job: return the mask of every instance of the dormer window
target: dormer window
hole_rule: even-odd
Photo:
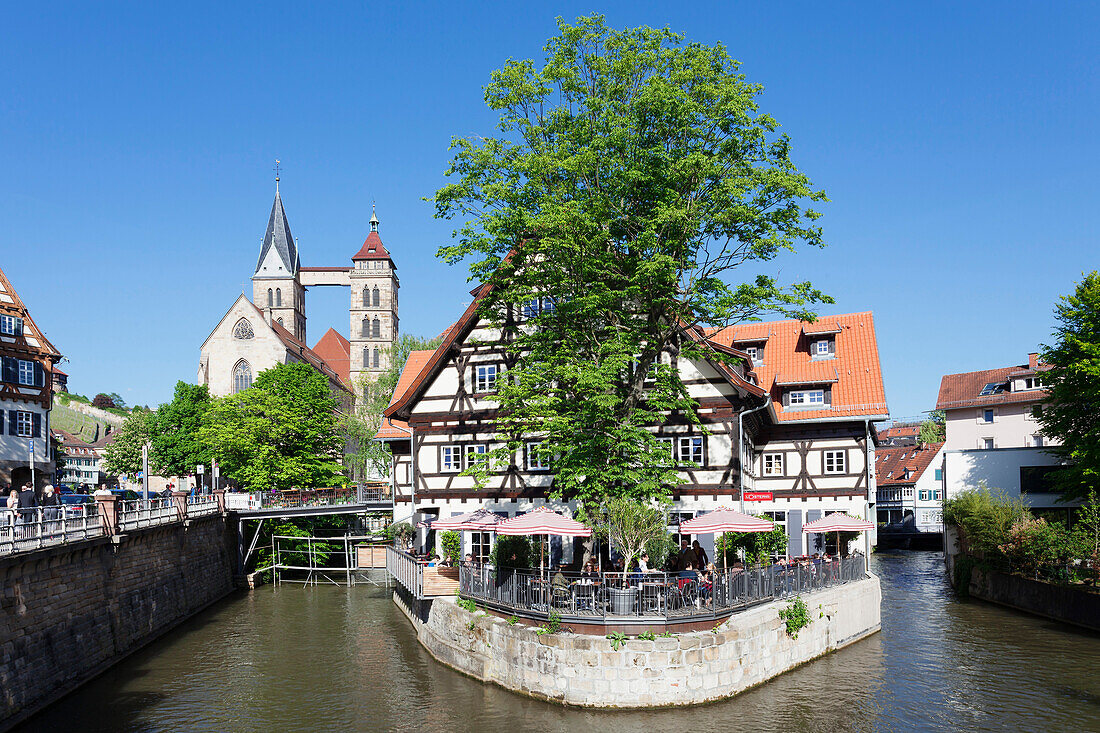
[[[746,355],[747,354],[755,365],[762,363],[762,350],[756,346],[749,346],[745,348]]]
[[[793,390],[788,393],[789,397],[789,405],[793,407],[799,407],[822,406],[825,404],[825,390],[821,389],[813,389],[811,390]]]
[[[813,359],[826,359],[835,356],[835,341],[830,338],[819,338],[811,343],[811,354]]]
[[[1043,386],[1042,383],[1041,377],[1037,376],[1025,377],[1022,381],[1024,391],[1025,390],[1039,389]]]

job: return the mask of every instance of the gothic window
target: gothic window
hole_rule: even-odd
[[[370,336],[370,322],[368,318],[364,318],[362,321],[362,327],[361,334],[364,339]]]
[[[236,393],[248,389],[252,386],[252,372],[250,366],[247,361],[241,360],[235,365],[233,373],[233,392]]]
[[[276,290],[275,297],[276,298],[275,303],[276,307],[282,307],[281,288]]]
[[[372,324],[372,338],[380,338],[380,322],[378,318],[374,318]]]
[[[364,286],[362,294],[362,303],[364,307],[368,306],[370,303],[370,293],[368,287]]]
[[[373,367],[377,369],[380,365],[379,351],[376,347],[373,351]]]
[[[248,340],[254,338],[254,332],[250,323],[247,319],[241,318],[235,325],[233,329],[233,337],[242,340]]]
[[[273,292],[270,287],[267,292],[267,306],[272,308],[273,302]]]
[[[369,358],[370,356],[368,347],[363,347],[363,362],[364,368],[368,366],[369,362]]]
[[[372,293],[372,305],[377,308],[380,304],[380,297],[379,288],[375,287]]]

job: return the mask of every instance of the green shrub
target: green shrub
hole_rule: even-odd
[[[461,535],[456,531],[444,531],[440,535],[444,558],[453,565],[457,565],[460,559],[461,547]]]
[[[787,635],[796,640],[799,632],[804,628],[809,625],[811,621],[808,609],[803,600],[799,597],[794,599],[786,608],[779,610],[779,618],[785,622]]]
[[[640,640],[654,641],[657,637],[652,631],[642,632],[636,637]]]
[[[1020,521],[1032,517],[1021,499],[1007,497],[1002,491],[991,492],[984,486],[978,489],[961,493],[944,503],[944,518],[946,523],[956,525],[962,530],[971,551],[989,559],[1004,556],[1001,548],[1009,540],[1009,530]]]
[[[531,568],[532,546],[530,539],[524,536],[512,536],[502,535],[498,536],[490,554],[489,561],[496,569],[507,568],[516,569]]]
[[[613,650],[617,650],[624,645],[627,639],[626,635],[622,633],[617,632],[615,633],[609,634],[605,637],[609,640]]]
[[[787,533],[782,526],[776,525],[771,532],[741,533],[726,532],[719,536],[716,542],[716,556],[714,561],[720,568],[724,554],[726,565],[736,561],[739,550],[744,550],[746,563],[759,565],[768,563],[773,555],[783,553],[788,543]],[[760,517],[769,520],[769,517]]]

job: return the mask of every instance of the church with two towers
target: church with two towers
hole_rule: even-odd
[[[372,210],[369,235],[351,258],[351,265],[304,267],[288,221],[276,178],[276,193],[252,281],[251,302],[242,292],[201,346],[197,383],[208,385],[212,396],[226,396],[250,387],[256,374],[279,363],[306,362],[326,376],[336,394],[343,394],[349,406],[365,378],[378,375],[389,367],[390,347],[398,338],[398,279],[394,261],[379,237],[379,220]],[[316,287],[341,287],[349,289],[349,339],[330,327],[311,349],[307,342],[306,290]]]

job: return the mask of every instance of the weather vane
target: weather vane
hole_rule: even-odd
[[[279,175],[280,171],[280,162],[277,158],[275,161],[275,165],[273,169],[276,175],[275,178],[277,193],[279,189],[279,185],[280,177]]]

